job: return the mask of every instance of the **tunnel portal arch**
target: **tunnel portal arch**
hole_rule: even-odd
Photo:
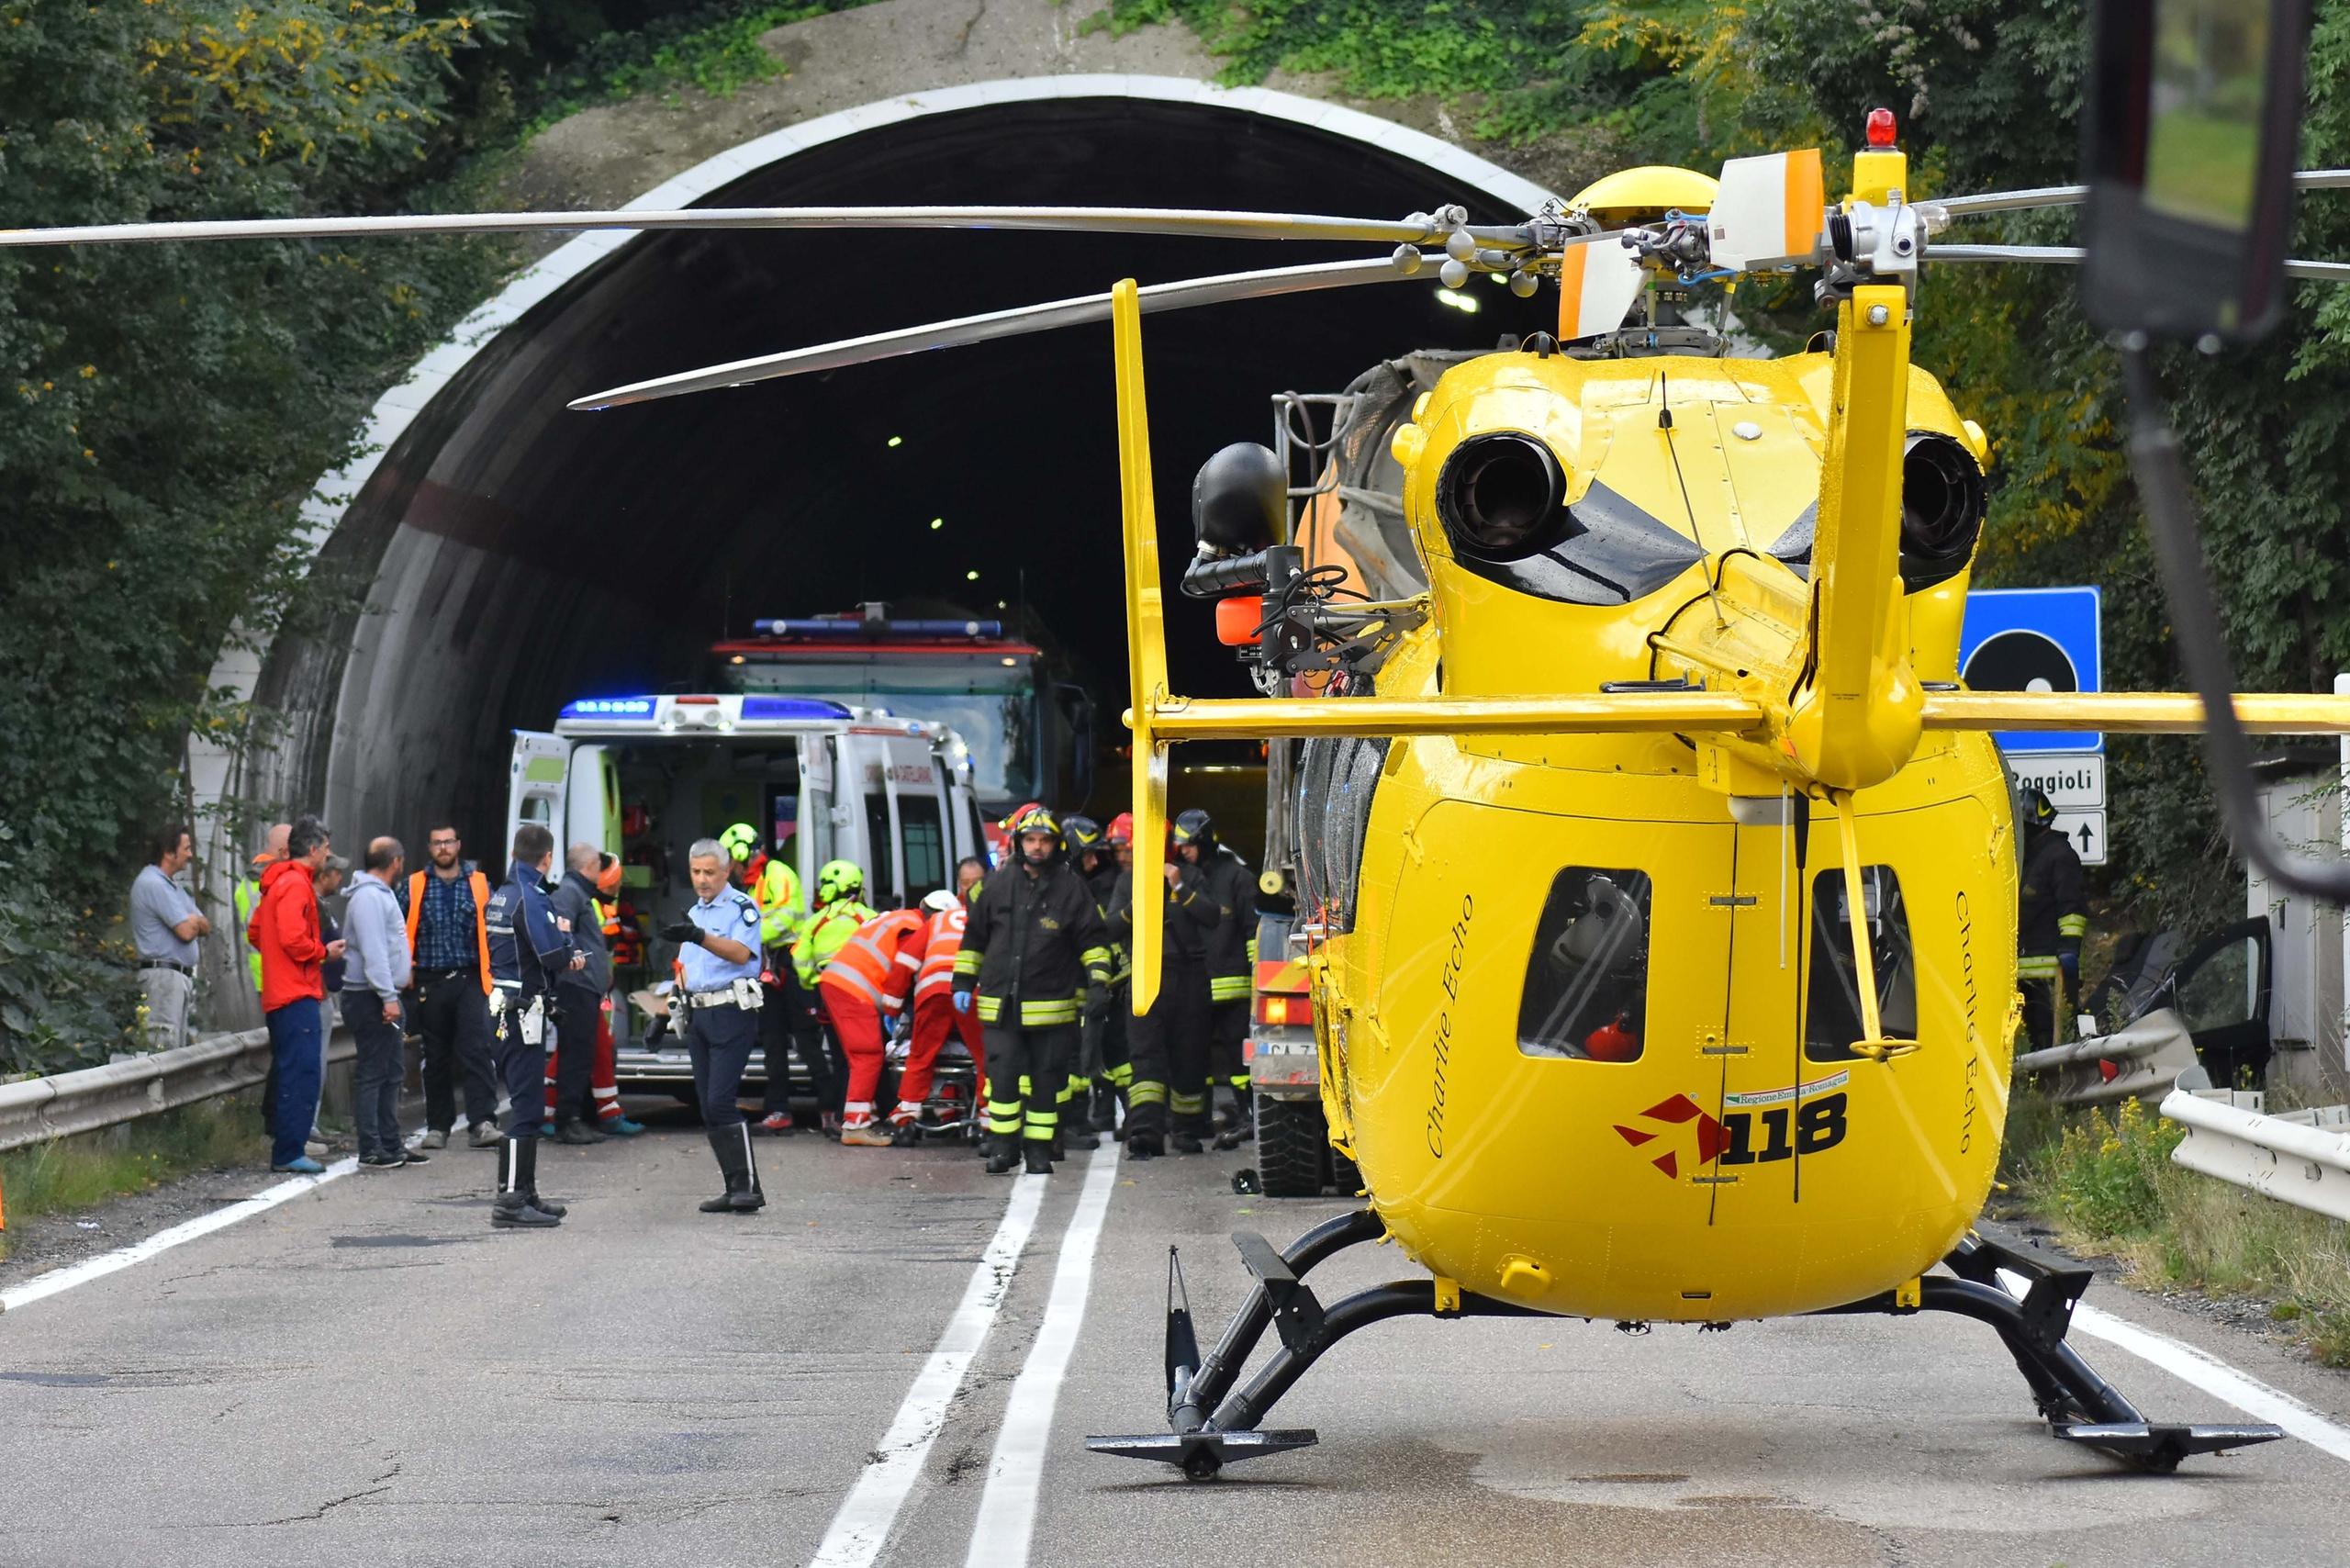
[[[1304,245],[1007,233],[851,236],[767,232],[582,234],[543,257],[476,310],[375,407],[357,462],[321,481],[304,515],[313,563],[373,586],[366,601],[312,636],[284,635],[265,655],[224,654],[213,681],[283,715],[280,738],[242,764],[195,742],[192,777],[214,867],[241,865],[251,846],[229,843],[227,801],[319,805],[344,843],[386,831],[419,846],[427,816],[456,815],[482,860],[499,863],[507,730],[544,726],[569,696],[675,682],[715,637],[758,616],[845,609],[859,599],[960,596],[984,612],[1016,594],[1071,632],[1112,690],[1119,596],[1106,330],[1079,329],[588,417],[562,412],[567,398],[605,386],[781,347],[1089,291],[1130,274],[1148,282],[1361,252]],[[782,129],[713,157],[637,197],[631,207],[987,202],[1243,207],[1390,215],[1457,200],[1485,222],[1521,216],[1550,198],[1539,185],[1449,143],[1345,107],[1264,89],[1228,90],[1181,78],[1059,76],[1000,81],[902,95]],[[1270,392],[1334,389],[1377,359],[1427,346],[1472,347],[1541,326],[1548,305],[1494,291],[1470,319],[1415,287],[1358,290],[1155,319],[1148,331],[1155,451],[1171,562],[1185,549],[1181,479],[1214,444],[1265,436]],[[1239,689],[1226,665],[1179,644],[1177,677],[1194,689]]]

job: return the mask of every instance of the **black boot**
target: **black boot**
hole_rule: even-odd
[[[736,1198],[749,1190],[749,1176],[742,1159],[742,1152],[746,1143],[744,1137],[737,1132],[734,1125],[707,1126],[706,1137],[722,1174],[724,1190],[719,1196],[700,1202],[699,1212],[714,1214],[736,1212]]]
[[[754,1212],[763,1207],[766,1200],[757,1170],[747,1121],[734,1123],[733,1129],[738,1140],[737,1148],[742,1163],[742,1187],[733,1194],[733,1206],[737,1213]]]
[[[1095,1132],[1108,1134],[1116,1130],[1116,1093],[1113,1086],[1107,1081],[1096,1081],[1091,1092],[1088,1123]]]
[[[1047,1139],[1023,1139],[1023,1156],[1024,1162],[1024,1173],[1031,1175],[1050,1175],[1052,1171],[1052,1157]]]
[[[490,1220],[494,1227],[553,1227],[560,1223],[559,1216],[549,1214],[532,1204],[525,1166],[534,1153],[535,1140],[510,1137],[501,1140],[499,1179]]]
[[[554,1141],[566,1146],[590,1146],[608,1141],[604,1136],[576,1117],[565,1119],[559,1124]]]
[[[1158,1157],[1164,1153],[1163,1140],[1158,1133],[1150,1129],[1130,1127],[1126,1134],[1125,1146],[1128,1158],[1136,1159],[1147,1159]]]
[[[986,1170],[989,1175],[1009,1174],[1022,1164],[1022,1156],[1019,1146],[1021,1141],[1017,1134],[990,1134]]]
[[[535,1170],[537,1150],[542,1140],[532,1138],[518,1140],[524,1146],[521,1151],[521,1181],[530,1205],[559,1220],[567,1215],[567,1205],[559,1204],[542,1198],[535,1185]]]

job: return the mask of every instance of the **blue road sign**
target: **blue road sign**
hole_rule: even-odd
[[[1971,590],[1966,600],[1959,655],[1960,676],[1973,690],[2101,691],[2100,589],[2091,587]],[[2093,732],[2000,732],[1993,737],[2006,753],[2101,752],[2103,735]]]

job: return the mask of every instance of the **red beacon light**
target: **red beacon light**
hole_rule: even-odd
[[[1866,140],[1868,146],[1874,149],[1892,149],[1897,143],[1897,124],[1893,111],[1886,107],[1876,107],[1868,112],[1866,119]]]

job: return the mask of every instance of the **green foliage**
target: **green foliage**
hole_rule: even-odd
[[[255,644],[318,606],[332,579],[307,577],[297,527],[308,486],[348,459],[366,405],[488,286],[496,253],[461,243],[85,247],[0,255],[0,476],[9,569],[0,585],[0,1072],[103,1058],[136,1018],[128,971],[102,967],[140,836],[184,800],[183,751],[192,731],[236,744],[251,721],[204,684],[229,626]],[[414,0],[61,6],[0,3],[0,210],[27,224],[378,209],[415,194],[426,178],[453,59],[478,31],[472,17],[420,17]]]
[[[264,1161],[269,1143],[259,1125],[256,1098],[241,1094],[208,1100],[77,1137],[55,1140],[0,1154],[0,1186],[10,1219],[20,1221],[44,1215],[88,1208],[109,1199],[151,1189],[200,1170]],[[0,1258],[7,1257],[6,1232],[0,1232]]]
[[[2177,1166],[2170,1159],[2185,1131],[2131,1099],[2113,1113],[2066,1114],[2036,1093],[2020,1089],[2011,1101],[2005,1162],[2037,1210],[2055,1220],[2067,1245],[2122,1258],[2134,1277],[2152,1285],[2270,1303],[2270,1314],[2327,1366],[2350,1366],[2350,1226]]]

